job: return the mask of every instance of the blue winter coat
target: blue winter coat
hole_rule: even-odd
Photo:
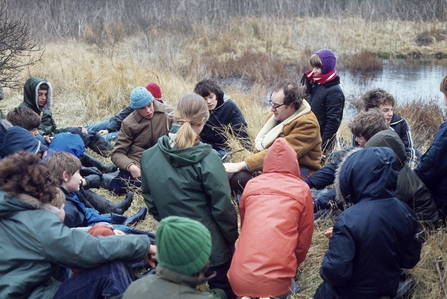
[[[109,123],[106,128],[109,132],[116,132],[120,130],[122,121],[135,110],[129,106],[124,109],[118,114],[114,116],[109,119]]]
[[[436,205],[444,215],[447,215],[447,160],[445,156],[447,152],[447,122],[444,122],[440,127],[435,136],[432,144],[425,154],[421,157],[421,161],[415,170],[416,173],[430,191]]]
[[[324,257],[320,272],[324,283],[317,291],[315,298],[325,298],[318,292],[325,287],[331,286],[339,298],[379,298],[384,295],[393,298],[397,292],[401,268],[412,268],[419,262],[422,243],[419,233],[421,229],[412,210],[405,204],[393,196],[397,184],[398,170],[400,166],[392,149],[372,147],[361,150],[350,155],[341,166],[338,182],[338,193],[354,204],[340,215],[334,225],[332,238],[329,243],[329,248]]]

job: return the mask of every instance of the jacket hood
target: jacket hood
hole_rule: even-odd
[[[345,159],[340,164],[336,173],[335,186],[337,194],[337,198],[355,204],[362,200],[378,200],[386,198],[394,197],[395,190],[397,185],[398,172],[401,166],[398,162],[395,154],[390,148],[380,147],[372,147],[363,149],[355,149],[346,155]]]
[[[208,281],[208,280],[216,275],[215,273],[208,277],[187,276],[171,270],[161,265],[157,265],[156,271],[156,275],[157,275],[163,278],[178,284],[187,285],[193,288]]]
[[[169,163],[175,168],[187,166],[197,163],[204,159],[212,150],[212,146],[200,142],[196,145],[188,148],[180,149],[176,148],[173,141],[175,134],[170,133],[169,136],[163,136],[159,138],[157,143],[164,156]]]
[[[300,173],[299,166],[296,153],[290,146],[284,138],[277,138],[269,149],[264,159],[263,168],[263,173],[287,173],[300,178]]]
[[[39,208],[43,205],[40,202],[35,198],[25,194],[21,194],[16,197],[10,198],[6,196],[6,192],[0,190],[0,219],[6,219],[12,216],[21,211],[31,210]]]
[[[387,129],[377,133],[365,143],[364,148],[375,147],[387,147],[392,149],[397,157],[399,162],[403,165],[407,157],[406,154],[405,147],[403,143],[398,135],[395,131],[391,129]]]
[[[52,88],[50,82],[36,77],[30,77],[26,82],[24,86],[24,101],[27,105],[29,107],[34,111],[39,114],[43,108],[44,109],[50,110],[52,105]],[[45,82],[48,86],[47,101],[43,107],[38,107],[38,92],[39,86]]]
[[[5,155],[9,155],[21,151],[23,151],[35,154],[48,150],[49,149],[33,136],[30,132],[23,128],[16,126],[14,126],[7,130],[3,141],[2,150]]]

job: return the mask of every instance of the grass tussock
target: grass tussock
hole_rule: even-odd
[[[414,144],[417,149],[423,153],[426,151],[432,142],[435,135],[440,126],[444,121],[445,117],[442,108],[437,105],[435,100],[427,101],[427,99],[414,99],[406,104],[396,108],[396,113],[406,119],[410,126]]]

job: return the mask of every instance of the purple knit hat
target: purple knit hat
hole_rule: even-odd
[[[336,57],[334,53],[329,49],[320,49],[320,50],[315,53],[320,57],[320,58],[322,62],[322,74],[326,74],[335,69],[336,63]]]

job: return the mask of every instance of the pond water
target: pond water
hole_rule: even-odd
[[[422,99],[435,101],[442,107],[444,106],[443,95],[439,90],[439,86],[442,79],[447,73],[447,60],[432,59],[430,60],[419,60],[415,61],[401,60],[389,60],[383,61],[383,70],[365,73],[353,73],[347,70],[343,70],[337,71],[341,79],[341,86],[345,94],[348,103],[354,99],[360,99],[364,92],[373,88],[381,88],[393,95],[396,101],[396,105],[403,104],[409,101]]]

